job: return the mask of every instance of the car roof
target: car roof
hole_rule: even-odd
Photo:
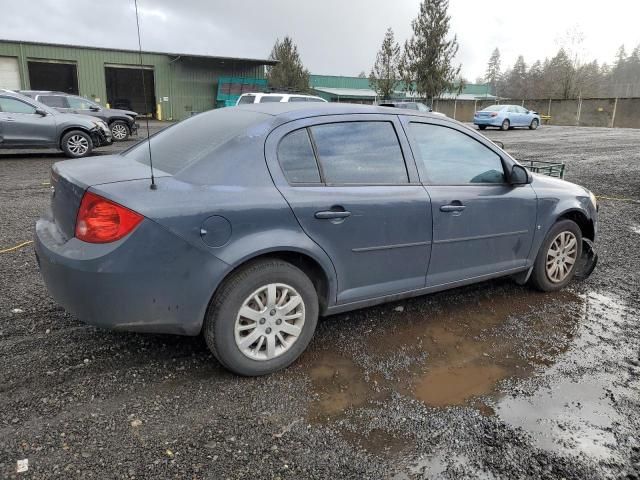
[[[66,96],[70,96],[81,97],[80,95],[59,91],[37,90],[19,90],[19,94],[20,93],[27,96],[36,95],[51,95]]]
[[[228,108],[236,108],[254,112],[261,113],[278,117],[286,117],[287,120],[327,115],[366,114],[395,114],[402,115],[423,116],[431,118],[442,119],[442,116],[428,112],[412,111],[410,113],[405,109],[372,105],[368,105],[344,103],[320,102],[316,103],[278,102],[276,103],[264,103],[244,104]]]

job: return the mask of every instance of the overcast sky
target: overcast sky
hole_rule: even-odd
[[[139,0],[143,49],[147,50],[259,58],[267,58],[276,37],[291,35],[298,45],[303,61],[312,74],[356,75],[364,69],[368,74],[387,27],[392,27],[398,40],[402,42],[411,35],[410,21],[418,14],[420,0],[179,0]],[[536,0],[531,2],[508,0],[450,0],[451,32],[457,34],[460,45],[457,61],[462,64],[462,73],[470,81],[483,74],[489,56],[496,46],[501,49],[504,67],[514,62],[518,54],[523,54],[527,63],[555,54],[568,30],[584,33],[581,51],[584,59],[611,62],[618,47],[624,43],[629,53],[640,41],[640,0]],[[0,0],[0,38],[132,49],[137,48],[133,0],[30,0],[24,1]]]

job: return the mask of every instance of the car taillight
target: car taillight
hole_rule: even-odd
[[[119,240],[134,230],[142,220],[143,216],[120,205],[91,192],[85,192],[81,202],[76,221],[75,236],[80,240],[91,243],[107,243]]]
[[[490,114],[491,117],[495,117],[499,114],[496,112],[494,112]]]

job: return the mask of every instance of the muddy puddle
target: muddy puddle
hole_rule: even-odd
[[[358,420],[360,410],[383,409],[393,396],[400,395],[418,401],[435,411],[452,407],[469,407],[486,416],[495,416],[529,433],[542,448],[555,448],[560,444],[569,449],[582,448],[587,454],[606,455],[607,443],[613,441],[606,433],[606,426],[616,419],[606,395],[610,380],[607,376],[558,381],[540,389],[532,388],[525,396],[517,386],[554,369],[559,370],[558,359],[585,364],[598,359],[581,358],[581,349],[589,348],[581,327],[589,315],[621,316],[618,303],[608,297],[564,292],[544,294],[525,289],[514,292],[492,295],[478,293],[462,296],[443,294],[434,301],[413,300],[400,307],[392,305],[330,320],[343,323],[338,328],[350,330],[342,336],[358,338],[335,347],[322,348],[305,355],[304,368],[310,379],[312,393],[308,413],[309,422],[337,426],[345,438],[366,450],[376,453],[403,450],[412,440],[369,426]],[[580,428],[564,428],[563,423],[581,423]],[[590,331],[589,336],[604,333]]]

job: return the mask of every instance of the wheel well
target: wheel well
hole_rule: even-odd
[[[86,129],[82,127],[78,127],[74,126],[73,127],[69,127],[62,131],[60,135],[58,144],[61,150],[62,148],[62,140],[66,134],[72,131],[81,131],[86,134],[91,138],[91,132]]]
[[[557,219],[558,221],[566,219],[574,221],[580,228],[583,237],[594,241],[595,235],[593,223],[585,214],[579,211],[573,210],[575,211],[570,211],[563,214]]]
[[[275,258],[292,264],[304,272],[309,277],[315,288],[318,296],[319,306],[319,311],[322,313],[327,307],[329,296],[329,280],[324,270],[316,260],[309,256],[298,252],[288,251],[276,251],[260,255],[252,258],[235,267],[226,277],[230,274],[250,263],[260,260]]]

